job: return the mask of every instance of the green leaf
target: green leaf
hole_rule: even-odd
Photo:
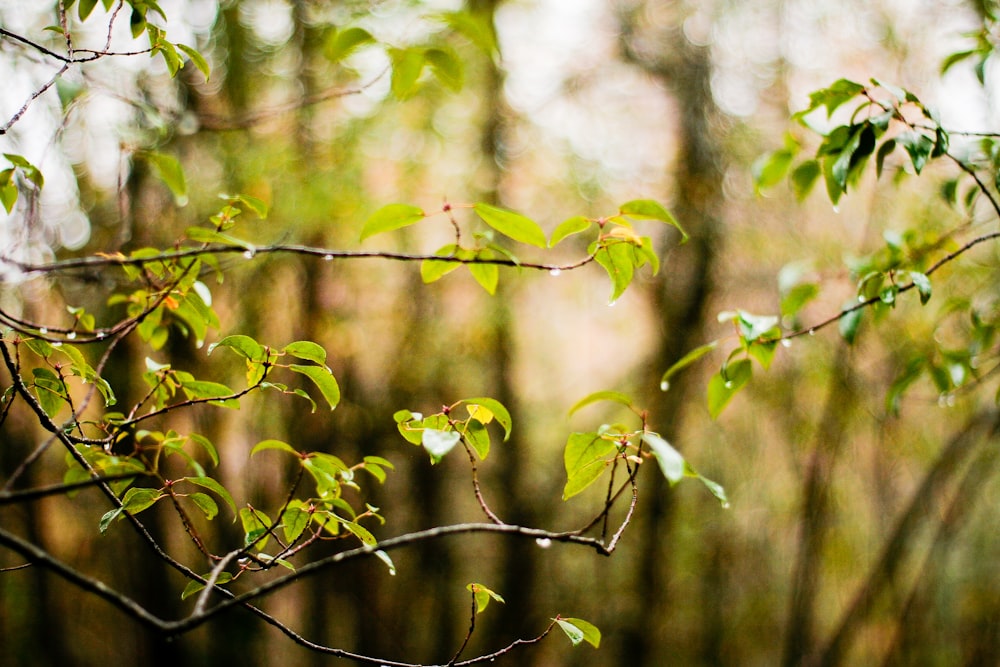
[[[89,16],[97,4],[98,0],[79,0],[78,7],[78,14],[81,21],[85,21]]]
[[[461,429],[461,433],[482,461],[487,457],[490,447],[490,440],[488,432],[484,424],[480,421],[474,418],[470,418]]]
[[[921,133],[911,131],[901,133],[895,137],[896,142],[902,145],[910,156],[915,172],[919,175],[933,151],[935,146],[935,142]]]
[[[563,492],[563,500],[567,500],[583,491],[596,481],[604,472],[611,461],[610,457],[617,453],[618,448],[614,442],[601,437],[598,433],[591,432],[587,433],[574,433],[569,436],[564,452],[564,465],[567,475],[567,480]]]
[[[254,548],[258,551],[262,551],[266,546],[270,536],[266,534],[271,524],[269,517],[261,511],[253,509],[249,507],[244,507],[239,510],[239,515],[245,535],[244,542],[245,547],[254,544]]]
[[[523,215],[484,203],[476,203],[473,208],[479,217],[491,227],[502,234],[516,241],[542,248],[548,247],[547,241],[544,233],[537,223]]]
[[[740,359],[726,366],[722,372],[713,376],[709,383],[707,392],[709,413],[713,419],[717,418],[736,393],[746,385],[752,375],[752,367],[749,359]]]
[[[586,406],[599,401],[611,401],[632,408],[633,404],[632,399],[627,395],[623,393],[612,391],[599,391],[591,394],[580,400],[570,408],[568,415],[572,415],[579,410]]]
[[[601,634],[598,628],[586,621],[576,618],[556,618],[556,622],[575,646],[585,641],[590,644],[595,648],[598,648],[601,640]]]
[[[436,78],[446,87],[454,92],[460,91],[464,83],[464,67],[457,54],[449,48],[430,48],[425,53],[425,58]]]
[[[501,596],[482,584],[476,583],[470,583],[465,587],[473,594],[475,602],[476,610],[477,614],[483,612],[487,607],[491,600],[495,600],[500,603],[505,603],[505,601]]]
[[[355,522],[351,521],[343,521],[342,525],[363,543],[367,546],[377,546],[377,539],[366,528]]]
[[[430,456],[433,463],[437,463],[459,443],[461,436],[459,432],[455,431],[449,431],[427,428],[422,431],[421,438],[421,443]]]
[[[207,438],[199,434],[191,434],[189,436],[190,440],[203,448],[212,460],[213,465],[219,465],[219,458],[217,450],[211,441]]]
[[[842,78],[835,82],[828,88],[819,90],[810,94],[810,105],[807,110],[798,113],[795,117],[801,119],[806,114],[820,107],[826,106],[827,112],[827,118],[831,117],[835,110],[865,90],[862,84]]]
[[[207,82],[210,78],[210,67],[207,61],[201,53],[189,46],[182,44],[176,44],[177,48],[184,52],[190,59],[190,60],[203,75]]]
[[[182,600],[186,599],[192,595],[204,589],[205,585],[201,582],[196,580],[191,580],[186,586],[181,595]],[[232,575],[227,572],[221,572],[216,579],[215,584],[220,585],[227,583],[232,580]],[[207,580],[211,577],[211,573],[206,573],[200,576]]]
[[[234,501],[230,493],[216,480],[210,477],[202,476],[196,477],[185,477],[183,480],[210,490],[217,494],[232,510],[235,514],[237,511]]]
[[[139,513],[155,504],[158,500],[166,495],[160,489],[144,488],[131,488],[126,493],[122,500],[122,510],[134,514]]]
[[[233,397],[234,392],[228,387],[219,383],[200,380],[181,382],[181,388],[189,399],[222,399],[220,400],[212,400],[211,404],[234,409],[238,409],[240,405],[239,400]]]
[[[676,228],[682,237],[682,242],[686,241],[689,237],[688,235],[671,213],[661,204],[653,200],[632,200],[620,206],[619,210],[621,215],[626,215],[632,218],[637,219],[657,220],[668,224]]]
[[[325,349],[317,343],[310,341],[296,341],[287,345],[282,351],[298,358],[307,360],[323,366],[326,362],[327,354]]]
[[[657,460],[663,474],[671,486],[683,479],[685,472],[685,461],[682,455],[665,440],[657,434],[650,432],[644,432],[641,438],[643,442],[649,446]]]
[[[436,281],[445,275],[455,270],[462,264],[457,261],[444,261],[428,259],[421,262],[420,272],[423,282],[428,284]],[[447,257],[458,256],[461,251],[455,244],[449,244],[436,251],[435,255],[443,257]]]
[[[389,571],[390,576],[394,576],[396,573],[396,569],[393,562],[389,556],[385,551],[377,550],[372,553],[377,557],[385,563]]]
[[[218,506],[212,498],[206,494],[202,493],[193,493],[188,496],[188,499],[192,501],[205,515],[209,520],[213,519],[218,513]]]
[[[298,504],[294,505],[290,504],[282,515],[281,521],[286,542],[288,544],[294,543],[307,528],[311,518],[311,514],[307,511],[303,510]]]
[[[210,355],[217,347],[226,347],[231,349],[241,356],[249,360],[259,362],[264,360],[265,354],[264,347],[252,338],[245,335],[238,334],[224,337],[223,339],[209,346],[207,353]]]
[[[590,219],[583,216],[576,216],[566,219],[556,227],[548,243],[549,247],[553,247],[566,238],[572,235],[583,232],[590,228],[594,222]]]
[[[787,173],[797,151],[782,149],[764,155],[752,164],[752,173],[755,184],[755,188],[758,193],[773,187],[782,181]]]
[[[475,398],[465,399],[461,402],[466,405],[471,417],[480,421],[485,424],[488,423],[474,413],[474,409],[477,405],[487,409],[492,416],[503,428],[505,432],[504,441],[508,440],[510,436],[512,428],[512,419],[509,412],[504,405],[495,399],[484,397],[479,397]]]
[[[420,208],[406,204],[390,204],[381,208],[369,217],[362,230],[360,239],[363,241],[373,235],[405,227],[412,225],[426,217],[426,213]]]
[[[689,352],[671,366],[664,374],[661,378],[660,388],[663,392],[669,390],[669,381],[675,374],[716,349],[719,341],[714,341],[707,344],[700,346]]]
[[[153,167],[154,173],[170,190],[179,204],[185,202],[187,195],[187,185],[185,175],[178,159],[171,155],[153,151],[144,151],[137,154],[143,158]]]
[[[359,27],[350,27],[346,29],[334,32],[327,40],[324,47],[324,54],[328,60],[335,63],[344,59],[366,45],[372,44],[376,41],[369,32]]]
[[[34,390],[35,395],[41,408],[50,418],[54,418],[63,406],[67,404],[67,390],[64,382],[57,375],[47,368],[34,368],[32,371]]]
[[[282,441],[274,439],[267,439],[254,446],[250,453],[250,457],[261,451],[275,449],[293,454],[293,455],[298,456],[299,452],[290,445]]]
[[[864,312],[864,308],[858,308],[848,311],[847,308],[856,306],[856,302],[848,302],[839,320],[838,325],[839,331],[841,335],[848,344],[853,344],[856,340]]]
[[[216,230],[203,227],[192,226],[185,229],[185,236],[192,241],[205,244],[215,243],[226,246],[239,247],[252,252],[255,251],[255,247],[252,243],[225,233]]]
[[[469,263],[467,266],[472,276],[490,295],[494,295],[498,284],[499,274],[499,268],[496,264],[486,263]],[[479,259],[492,259],[494,255],[493,251],[487,248],[478,251],[476,257]]]
[[[609,303],[614,303],[624,292],[632,281],[637,260],[634,245],[627,241],[620,241],[602,242],[596,247],[595,259],[600,266],[604,268],[612,282],[612,292]],[[594,252],[595,243],[591,245],[591,252]]]
[[[794,169],[790,175],[793,191],[797,199],[801,201],[806,198],[811,191],[821,173],[821,168],[818,160],[807,160]]]
[[[339,385],[329,369],[321,366],[305,365],[299,365],[293,364],[288,367],[292,371],[306,376],[316,385],[327,402],[331,410],[335,409],[340,400],[340,392]]]
[[[261,219],[266,219],[268,214],[268,207],[266,203],[259,198],[243,194],[223,194],[219,196],[230,203],[230,205],[241,204],[248,208]]]
[[[424,49],[420,48],[400,49],[395,48],[387,50],[392,66],[392,70],[390,87],[393,95],[396,99],[401,101],[410,98],[415,92],[417,82],[426,63]]]
[[[799,313],[804,306],[816,298],[819,294],[819,286],[814,283],[802,283],[793,286],[782,296],[780,306],[780,311],[783,317],[793,317]]]
[[[932,296],[932,285],[927,275],[920,272],[910,271],[910,277],[912,282],[919,292],[920,297],[920,301],[922,305],[926,304]]]

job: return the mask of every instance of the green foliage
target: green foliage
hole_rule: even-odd
[[[595,648],[599,648],[601,638],[601,634],[598,628],[592,624],[579,618],[563,618],[561,617],[554,620],[560,629],[564,632],[574,646],[578,645],[583,642],[587,642]]]

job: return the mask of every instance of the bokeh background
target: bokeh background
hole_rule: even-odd
[[[169,244],[218,209],[220,192],[251,194],[271,204],[266,222],[247,217],[238,231],[247,239],[337,248],[434,251],[452,232],[443,219],[359,242],[363,220],[385,203],[492,202],[527,214],[549,231],[570,215],[605,216],[631,198],[661,199],[693,236],[683,246],[667,226],[644,225],[663,248],[661,274],[642,272],[624,296],[609,306],[607,277],[597,266],[553,275],[503,269],[499,293],[491,298],[463,271],[424,287],[416,264],[268,256],[225,261],[225,282],[211,286],[223,326],[207,342],[238,331],[277,345],[306,338],[324,344],[345,397],[335,413],[310,413],[306,402],[255,396],[238,411],[193,410],[158,427],[206,433],[221,449],[220,475],[239,502],[279,506],[291,473],[276,456],[247,457],[255,442],[271,437],[352,460],[375,453],[397,464],[385,485],[364,491],[388,518],[378,537],[479,518],[462,456],[435,466],[397,434],[391,414],[402,407],[427,413],[462,397],[493,396],[511,408],[515,433],[480,468],[486,496],[504,520],[560,530],[582,525],[600,506],[600,491],[562,502],[562,450],[567,434],[624,416],[600,405],[567,417],[568,408],[593,390],[626,391],[650,411],[650,422],[705,475],[725,485],[732,505],[726,510],[695,481],[670,488],[653,469],[643,470],[638,514],[612,559],[576,548],[491,537],[450,539],[395,553],[396,577],[377,561],[326,571],[263,601],[262,606],[313,641],[395,660],[441,664],[453,654],[469,626],[468,581],[482,581],[507,599],[480,616],[467,656],[536,635],[556,613],[586,618],[604,631],[601,649],[575,648],[558,636],[502,660],[518,665],[792,665],[824,649],[830,664],[990,664],[1000,656],[1000,549],[992,386],[943,396],[928,382],[914,384],[894,416],[884,401],[908,354],[947,339],[949,299],[974,299],[992,313],[998,253],[990,246],[939,274],[929,306],[907,297],[848,347],[832,326],[791,342],[716,421],[709,418],[704,390],[727,345],[659,388],[662,372],[691,348],[733,333],[716,314],[734,308],[777,314],[781,269],[791,266],[823,283],[822,295],[799,316],[806,326],[836,312],[855,287],[845,261],[878,250],[887,231],[936,234],[997,221],[961,218],[938,197],[947,168],[930,167],[920,178],[869,175],[835,210],[819,191],[800,204],[784,186],[755,194],[751,167],[760,154],[782,147],[786,131],[816,145],[788,116],[808,104],[808,93],[841,78],[886,80],[914,91],[954,129],[995,130],[995,86],[977,84],[970,64],[939,75],[942,59],[966,46],[983,8],[972,0],[745,0],[741,1],[535,0],[406,1],[164,0],[170,39],[198,46],[213,66],[209,82],[190,66],[175,80],[147,56],[102,60],[68,75],[0,139],[2,151],[23,154],[43,170],[47,183],[37,207],[0,218],[4,252],[32,260]],[[334,660],[301,648],[248,614],[237,611],[170,643],[151,636],[121,613],[37,568],[0,574],[0,663],[15,665],[321,665]],[[99,536],[102,497],[90,492],[0,509],[0,522],[172,619],[191,607],[177,595],[183,582],[121,525]],[[404,103],[391,98],[384,53],[369,48],[336,65],[323,55],[330,26],[361,25],[385,43],[406,45],[443,31],[427,14],[466,7],[495,24],[501,57],[494,60],[459,34],[442,37],[463,57],[466,85],[454,94],[432,79]],[[61,321],[68,303],[102,314],[114,274],[59,281],[30,280],[5,268],[3,302],[32,321]],[[1,116],[8,119],[53,71],[53,64],[3,38]],[[237,384],[242,370],[187,340],[154,353],[156,361]],[[107,374],[124,404],[141,396],[146,349],[134,344],[118,349]],[[54,3],[0,1],[0,26],[38,38],[55,15]],[[0,469],[7,476],[41,438],[23,412],[3,424]],[[187,173],[188,193],[178,201],[141,156],[149,149],[175,155]],[[198,558],[166,507],[142,515],[175,553]],[[53,448],[22,483],[58,482],[66,464]],[[224,512],[214,524],[219,551],[243,538]],[[567,262],[586,254],[585,242],[566,241],[556,255]],[[20,564],[13,554],[0,552],[0,567]],[[97,20],[90,40],[105,39]]]

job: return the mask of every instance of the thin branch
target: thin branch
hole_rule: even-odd
[[[146,473],[138,472],[100,476],[73,483],[52,485],[14,492],[0,491],[0,506],[5,505],[28,502],[54,495],[62,495],[107,482],[132,479],[146,475]]]

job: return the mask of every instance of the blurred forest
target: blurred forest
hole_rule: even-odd
[[[976,0],[573,0],[301,0],[164,0],[170,38],[197,46],[213,67],[208,81],[191,65],[171,80],[161,62],[143,57],[96,61],[42,95],[0,140],[3,151],[27,155],[46,173],[40,215],[26,225],[16,211],[0,220],[3,245],[37,261],[170,244],[219,208],[219,193],[245,193],[270,204],[267,220],[242,222],[249,239],[332,248],[432,252],[451,237],[445,221],[358,241],[363,222],[384,203],[405,202],[431,210],[446,202],[490,202],[529,215],[549,231],[572,215],[599,217],[630,198],[662,200],[692,237],[686,244],[666,225],[656,229],[663,269],[655,277],[644,269],[621,298],[609,304],[608,277],[595,265],[557,275],[505,268],[491,297],[464,270],[424,286],[417,262],[328,261],[293,255],[224,258],[225,282],[211,287],[222,325],[206,342],[234,332],[274,341],[315,340],[325,347],[344,396],[336,410],[311,412],[308,402],[251,395],[239,410],[197,409],[177,416],[169,428],[195,428],[218,445],[221,477],[232,494],[257,506],[281,504],[292,471],[276,456],[248,454],[256,442],[270,437],[351,460],[377,454],[396,464],[383,486],[368,485],[365,501],[383,508],[388,523],[374,530],[378,538],[481,518],[462,456],[436,464],[398,434],[392,415],[402,408],[428,413],[464,396],[493,396],[511,409],[514,433],[478,467],[484,495],[507,522],[566,531],[589,520],[604,499],[598,488],[563,502],[563,449],[568,433],[622,417],[605,403],[566,413],[583,395],[602,390],[625,392],[649,412],[650,424],[729,495],[727,509],[695,482],[672,487],[647,465],[634,521],[610,559],[577,547],[484,535],[448,538],[393,553],[395,577],[373,558],[303,580],[260,604],[311,641],[391,660],[443,664],[454,654],[469,626],[468,581],[482,582],[504,597],[478,617],[468,656],[537,635],[557,613],[588,619],[603,631],[598,650],[553,636],[497,660],[523,666],[615,665],[994,664],[1000,659],[1000,561],[995,390],[988,381],[947,392],[921,378],[892,406],[885,399],[913,353],[957,340],[956,302],[973,302],[995,317],[998,248],[988,243],[936,274],[934,298],[923,307],[913,294],[863,324],[853,345],[830,326],[790,341],[717,420],[710,417],[704,391],[726,356],[723,347],[659,387],[664,371],[694,347],[731,334],[718,312],[779,313],[783,276],[810,275],[822,292],[785,326],[793,330],[834,316],[856,287],[848,266],[906,230],[944,237],[953,229],[992,223],[950,209],[939,191],[955,169],[934,165],[920,174],[868,175],[834,208],[821,189],[800,203],[786,185],[755,191],[752,165],[792,132],[802,143],[817,142],[788,118],[808,104],[809,92],[843,77],[900,84],[940,110],[943,125],[969,131],[997,130],[995,86],[978,84],[970,62],[940,74],[941,62],[981,26],[985,4]],[[119,611],[39,567],[0,571],[0,662],[6,665],[315,665],[336,663],[238,609],[170,642],[146,632]],[[172,619],[192,605],[176,594],[183,581],[121,524],[98,534],[107,499],[87,492],[0,506],[0,524]],[[432,76],[407,100],[393,99],[383,54],[361,49],[340,63],[329,59],[330,26],[362,26],[385,43],[414,43],[432,34],[459,53],[466,73],[457,93]],[[66,303],[105,313],[108,273],[54,281],[5,273],[0,300],[27,321],[66,321]],[[5,85],[0,116],[7,120],[52,72],[14,40],[0,38]],[[26,410],[12,410],[1,427],[0,472],[6,481],[41,437]],[[104,372],[124,405],[139,399],[148,351],[126,339]],[[242,377],[189,340],[172,339],[154,358],[205,375]],[[35,37],[55,19],[55,3],[0,2],[0,27]],[[496,28],[497,56],[425,15],[464,8]],[[179,554],[197,555],[167,507],[144,513],[148,528]],[[19,477],[18,488],[57,483],[65,470],[64,453],[53,447]],[[177,156],[188,180],[183,197],[170,192],[143,150]],[[555,252],[563,262],[586,254],[585,243],[568,240]],[[214,526],[222,538],[243,539],[224,509]],[[0,569],[22,565],[22,556],[0,548]]]

